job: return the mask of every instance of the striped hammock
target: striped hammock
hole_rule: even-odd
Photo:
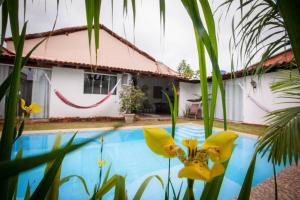
[[[120,79],[108,94],[97,102],[91,105],[85,106],[76,104],[67,99],[60,91],[54,88],[53,87],[51,82],[47,74],[44,74],[49,84],[54,91],[54,92],[56,95],[62,102],[71,107],[79,109],[88,109],[93,108],[98,106],[102,103],[104,102],[113,94],[121,80],[122,79]]]

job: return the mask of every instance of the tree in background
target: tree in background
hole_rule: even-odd
[[[194,73],[194,72],[191,68],[189,64],[186,63],[186,60],[183,59],[179,64],[177,68],[177,70],[181,76],[182,75],[184,77],[189,79],[193,77]]]

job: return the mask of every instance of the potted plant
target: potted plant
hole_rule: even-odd
[[[129,85],[123,85],[122,91],[120,93],[120,110],[123,114],[124,113],[125,122],[127,123],[131,123],[134,121],[135,113],[140,107],[141,105],[141,101],[144,96],[144,94],[141,89],[131,84]]]

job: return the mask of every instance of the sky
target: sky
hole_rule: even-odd
[[[162,62],[176,70],[178,65],[182,59],[186,60],[193,70],[198,70],[198,64],[197,51],[192,24],[180,0],[166,0],[166,19],[165,34],[163,34],[163,30],[160,24],[159,0],[136,0],[137,13],[135,29],[133,25],[133,19],[130,4],[128,15],[124,18],[123,11],[123,0],[113,0],[114,4],[113,15],[112,17],[111,0],[102,0],[100,22],[121,36],[133,43],[139,48],[148,53],[157,60]],[[27,33],[33,33],[47,31],[51,30],[54,23],[56,12],[56,1],[38,0],[27,1],[26,14],[26,19],[28,23]],[[58,20],[56,25],[56,29],[65,27],[86,25],[85,9],[84,0],[61,0],[59,7]],[[221,70],[230,71],[230,63],[229,40],[231,36],[231,13],[225,18],[223,16],[219,22],[219,14],[225,10],[216,13],[215,18],[218,35],[219,63]],[[209,0],[214,11],[220,2]],[[22,24],[24,21],[22,8],[20,10],[20,20]],[[208,62],[208,75],[211,71],[211,64]],[[20,5],[21,8],[24,6]]]

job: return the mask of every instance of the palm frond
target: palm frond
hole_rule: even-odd
[[[273,91],[280,94],[279,98],[288,98],[290,102],[297,103],[296,106],[292,106],[282,109],[276,110],[272,112],[267,115],[267,120],[270,124],[265,134],[259,139],[258,144],[258,148],[259,152],[262,152],[262,155],[268,155],[268,159],[276,164],[280,164],[283,162],[285,166],[288,162],[290,165],[293,161],[297,162],[300,154],[300,105],[299,107],[300,99],[300,75],[294,71],[280,75],[278,82],[273,83],[271,87]]]
[[[260,67],[269,58],[276,53],[284,49],[291,48],[291,45],[289,37],[287,33],[285,23],[282,17],[276,1],[274,0],[240,0],[240,4],[236,12],[241,14],[240,20],[236,21],[239,17],[233,17],[232,37],[230,46],[233,48],[234,56],[237,60],[241,60],[240,65],[247,67],[250,65],[261,55],[260,60]],[[228,0],[220,6],[227,6],[229,8],[232,4],[234,0]]]

